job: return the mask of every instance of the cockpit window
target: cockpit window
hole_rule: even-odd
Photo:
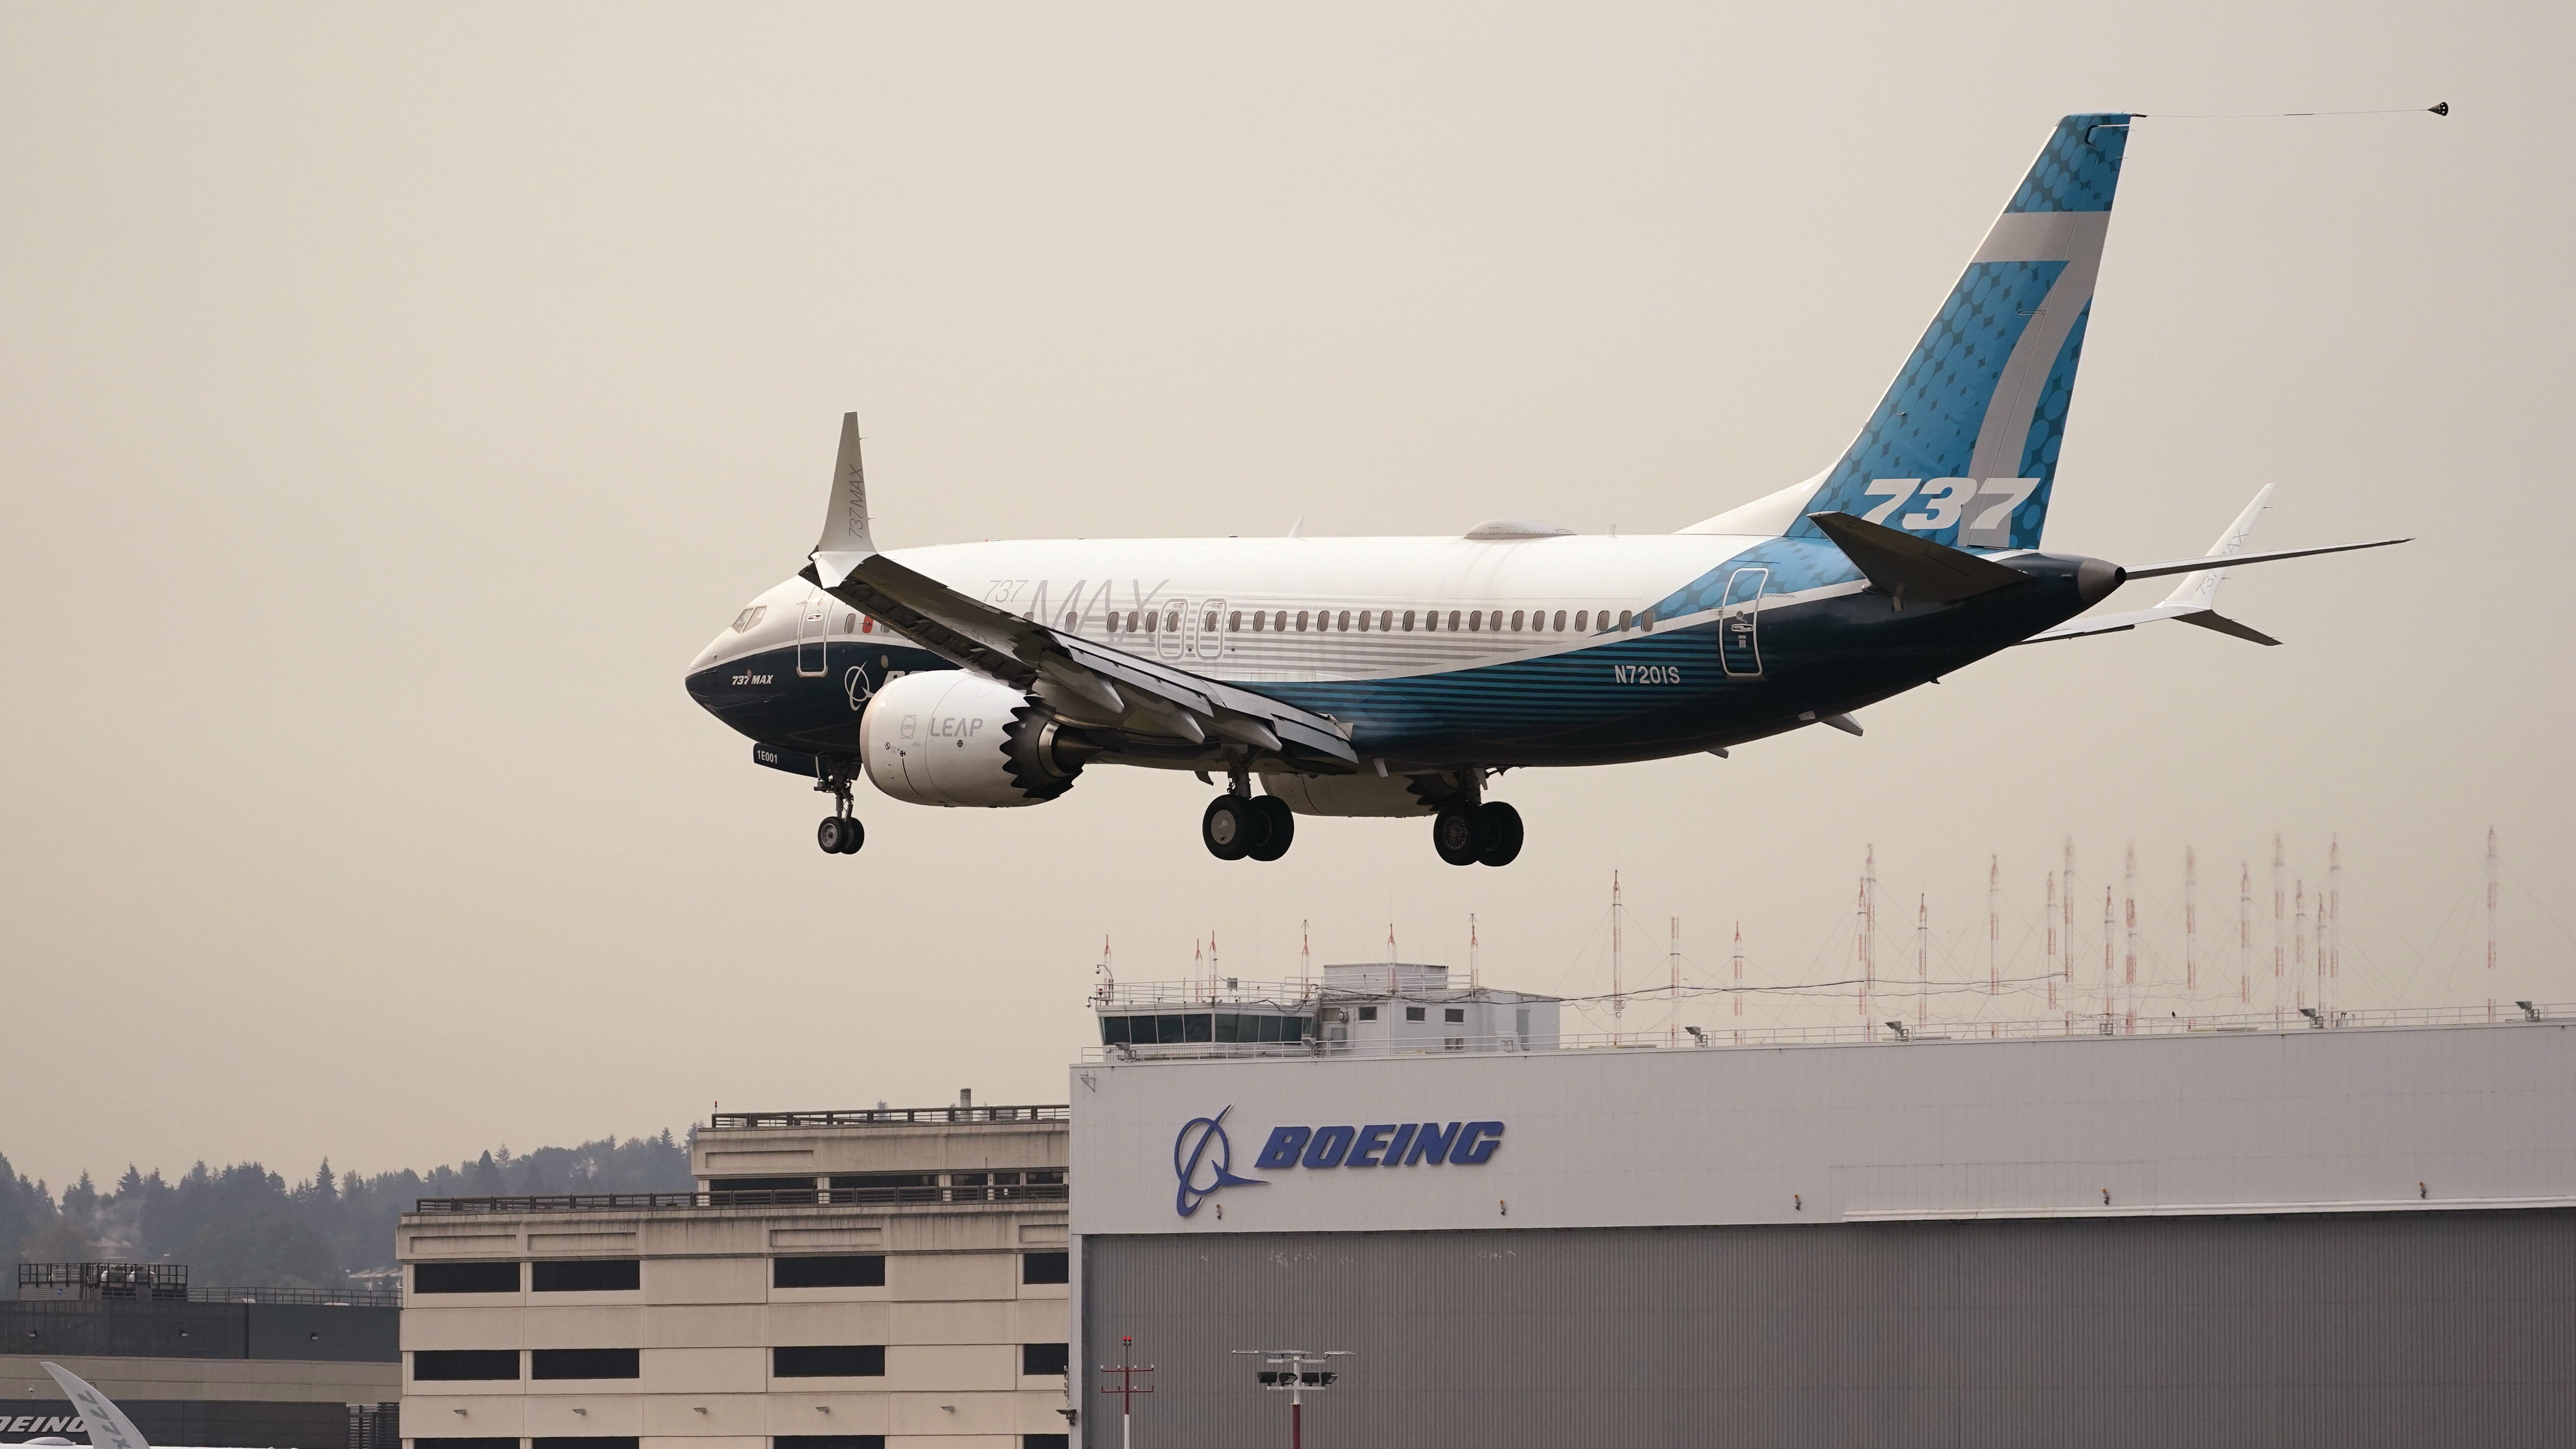
[[[745,632],[759,623],[766,611],[766,606],[756,605],[743,609],[731,626],[733,631],[738,633]]]

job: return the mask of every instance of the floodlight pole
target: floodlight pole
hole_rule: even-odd
[[[1286,1381],[1268,1383],[1263,1386],[1273,1390],[1285,1388],[1291,1396],[1291,1449],[1302,1449],[1302,1393],[1307,1384],[1307,1366],[1311,1364],[1320,1371],[1332,1357],[1352,1356],[1352,1351],[1336,1350],[1318,1354],[1304,1349],[1233,1349],[1232,1354],[1254,1356],[1271,1365],[1286,1365],[1286,1372],[1265,1376]],[[1330,1374],[1318,1373],[1314,1386],[1320,1391],[1330,1386]]]
[[[1122,1399],[1122,1449],[1132,1449],[1132,1398],[1139,1395],[1150,1395],[1156,1391],[1150,1387],[1136,1387],[1133,1375],[1154,1372],[1153,1366],[1137,1366],[1129,1362],[1114,1366],[1101,1366],[1099,1371],[1104,1374],[1117,1373],[1121,1380],[1118,1386],[1102,1385],[1100,1391],[1104,1396],[1115,1395]],[[1122,1358],[1133,1360],[1132,1336],[1122,1336]]]

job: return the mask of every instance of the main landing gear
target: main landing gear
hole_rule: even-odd
[[[1253,859],[1273,862],[1286,854],[1294,835],[1294,816],[1285,801],[1275,796],[1253,796],[1244,793],[1230,792],[1211,801],[1202,818],[1202,840],[1211,854],[1221,860]]]
[[[855,767],[845,760],[827,764],[826,771],[815,787],[818,792],[827,791],[834,795],[835,813],[820,822],[816,832],[817,844],[826,854],[855,855],[864,843],[864,826],[854,817],[853,790]]]
[[[1484,865],[1498,867],[1510,864],[1518,855],[1524,840],[1524,825],[1516,808],[1502,801],[1488,801],[1478,804],[1455,803],[1439,811],[1433,829],[1435,849],[1443,861],[1454,866]]]

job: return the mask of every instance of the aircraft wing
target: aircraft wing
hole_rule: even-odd
[[[1041,696],[1072,722],[1203,743],[1212,735],[1253,747],[1300,766],[1356,770],[1359,757],[1338,723],[1274,698],[1088,641],[978,601],[878,553],[817,551],[802,574],[842,602],[891,624],[900,634],[961,667]]]

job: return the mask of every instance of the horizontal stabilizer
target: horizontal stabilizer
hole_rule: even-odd
[[[2232,568],[2248,564],[2338,552],[2378,548],[2410,542],[2412,538],[2393,538],[2291,550],[2226,556],[2223,560],[2225,567]],[[2154,563],[2126,568],[2126,578],[2131,581],[2147,578],[2200,571],[2211,567],[2211,557],[2205,557]]]
[[[1839,512],[1819,512],[1807,517],[1852,560],[1874,587],[1899,599],[1948,601],[1972,597],[2030,579],[2027,574],[1991,560]]]
[[[2282,642],[2240,622],[2208,610],[2176,614],[2176,621],[2195,625],[2265,646],[2277,646]]]
[[[2169,620],[2188,623],[2263,645],[2277,645],[2282,642],[2242,623],[2203,608],[2167,604],[2141,610],[2079,619],[2034,635],[2020,643],[2051,642],[2130,630],[2144,624]]]

